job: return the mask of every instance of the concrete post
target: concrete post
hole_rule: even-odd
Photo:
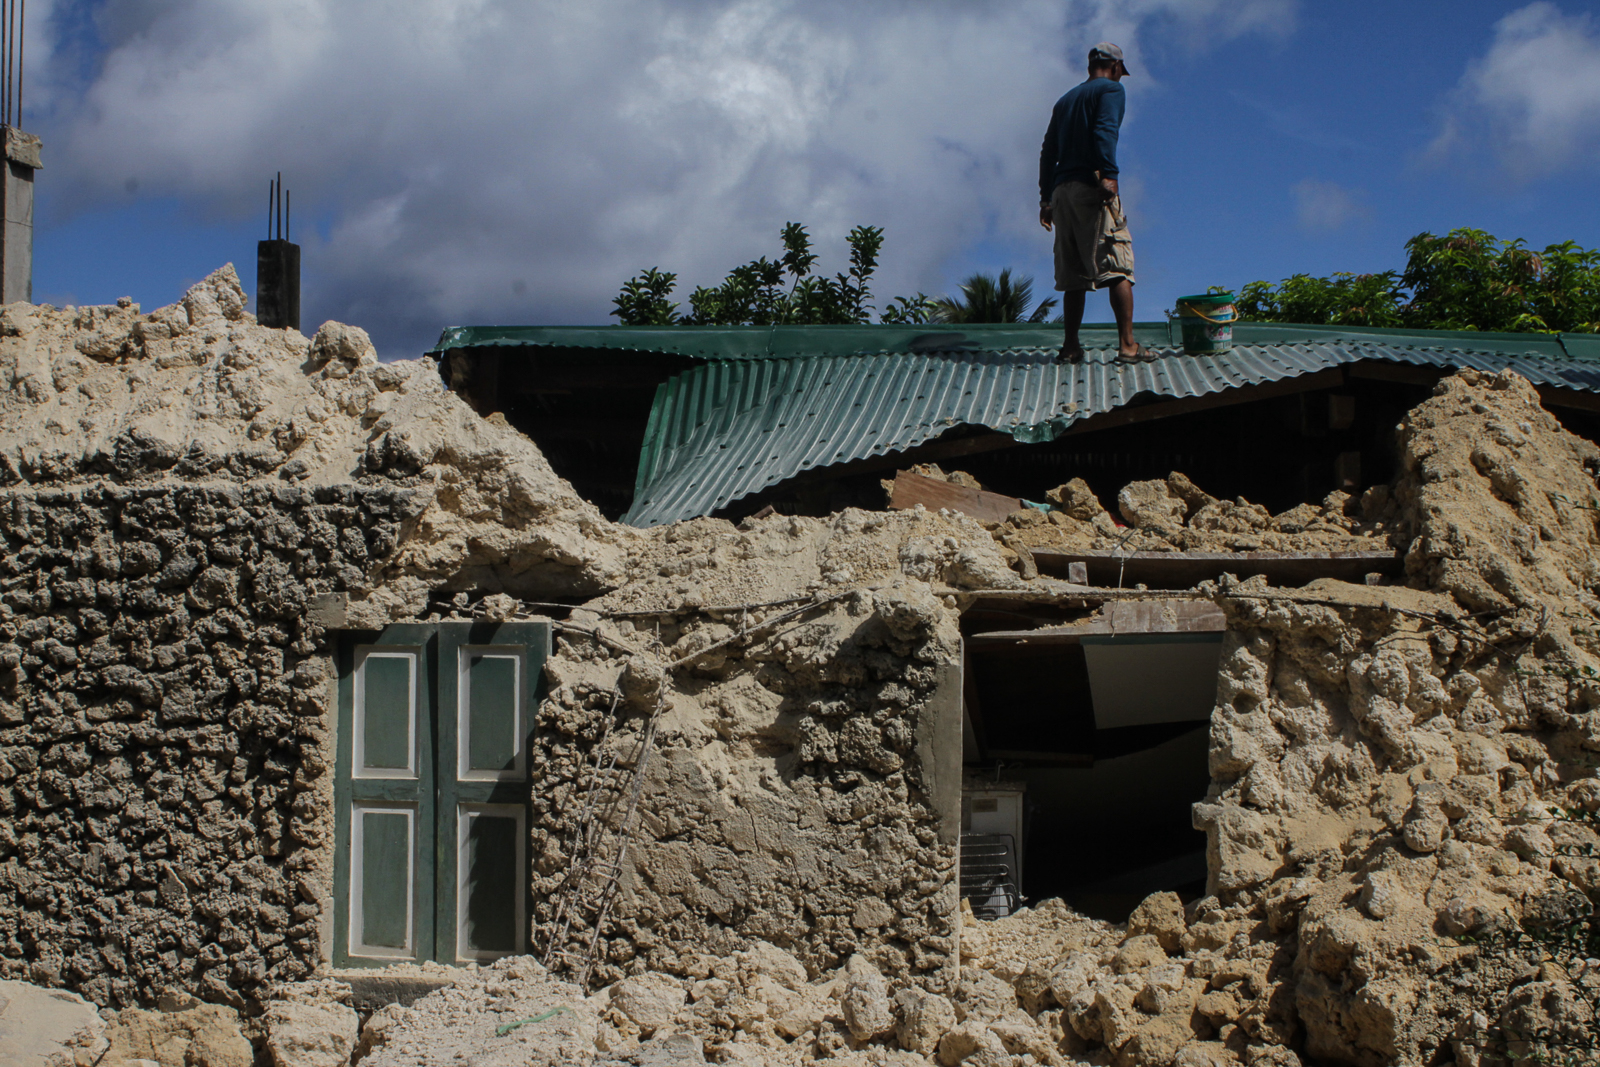
[[[5,168],[0,174],[0,232],[0,303],[32,302],[32,280],[34,173],[40,167],[40,138],[5,124],[0,127],[0,140],[3,144]]]
[[[283,239],[258,241],[257,288],[256,317],[261,326],[300,329],[300,246]]]

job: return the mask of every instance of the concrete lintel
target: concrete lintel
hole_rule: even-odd
[[[1084,636],[1177,633],[1221,633],[1225,628],[1225,617],[1221,608],[1209,600],[1138,600],[1108,602],[1100,613],[1078,624],[1023,630],[997,631],[970,635],[967,640],[977,646],[1026,642],[1071,644]]]

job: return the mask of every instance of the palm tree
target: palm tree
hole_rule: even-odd
[[[1010,323],[1019,322],[1042,323],[1058,302],[1054,297],[1043,299],[1029,314],[1028,309],[1032,301],[1033,279],[1026,275],[1012,282],[1011,267],[1000,270],[998,277],[980,272],[973,274],[960,285],[961,297],[943,297],[934,302],[933,320],[948,323]]]

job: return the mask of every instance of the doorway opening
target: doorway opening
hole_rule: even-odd
[[[1152,892],[1171,889],[1187,902],[1205,893],[1205,834],[1192,828],[1191,805],[1204,798],[1210,783],[1207,756],[1223,627],[1222,612],[1207,601],[1109,603],[1101,613],[1071,625],[967,634],[965,645],[962,838],[963,893],[979,915],[1000,915],[1026,903],[1059,896],[1080,913],[1119,923]]]

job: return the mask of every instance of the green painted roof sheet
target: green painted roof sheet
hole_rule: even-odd
[[[711,513],[805,471],[898,452],[926,443],[959,426],[985,427],[1029,444],[1052,440],[1082,419],[1117,408],[1143,392],[1175,399],[1282,380],[1365,359],[1448,368],[1513,369],[1537,384],[1600,393],[1600,335],[1515,334],[1239,323],[1232,351],[1200,357],[1170,352],[1152,363],[1129,365],[1114,361],[1115,329],[1105,324],[1084,326],[1082,338],[1091,355],[1077,366],[1054,363],[1061,335],[1059,324],[891,325],[766,327],[456,327],[445,331],[433,353],[460,348],[537,348],[671,354],[705,361],[667,379],[657,390],[641,451],[633,504],[623,521],[646,527]],[[1154,348],[1172,344],[1166,322],[1136,324],[1138,339]]]
[[[430,354],[438,355],[457,348],[571,348],[669,354],[713,360],[786,359],[825,356],[919,352],[949,347],[977,351],[1008,351],[1059,346],[1062,328],[1059,324],[875,325],[743,327],[522,326],[466,326],[446,328]],[[1564,356],[1600,361],[1600,335],[1423,331],[1403,329],[1243,322],[1235,327],[1235,342],[1240,344],[1366,342],[1398,346],[1453,347],[1506,354]],[[1177,339],[1164,321],[1136,323],[1137,339],[1151,346],[1174,344]],[[1115,328],[1108,324],[1085,324],[1081,338],[1088,349],[1114,344]]]
[[[925,444],[958,426],[981,426],[1029,444],[1053,440],[1081,420],[1120,407],[1144,392],[1174,399],[1303,376],[1362,359],[1497,372],[1508,367],[1540,385],[1600,393],[1600,361],[1545,354],[1549,341],[1528,351],[1506,352],[1339,341],[1331,343],[1237,344],[1229,352],[1194,357],[1175,352],[1147,364],[1119,364],[1112,349],[1093,352],[1079,365],[1057,365],[1055,347],[973,352],[888,353],[754,361],[711,361],[671,377],[658,391],[641,451],[634,501],[623,521],[647,527],[706,514],[809,470],[890,454]]]

